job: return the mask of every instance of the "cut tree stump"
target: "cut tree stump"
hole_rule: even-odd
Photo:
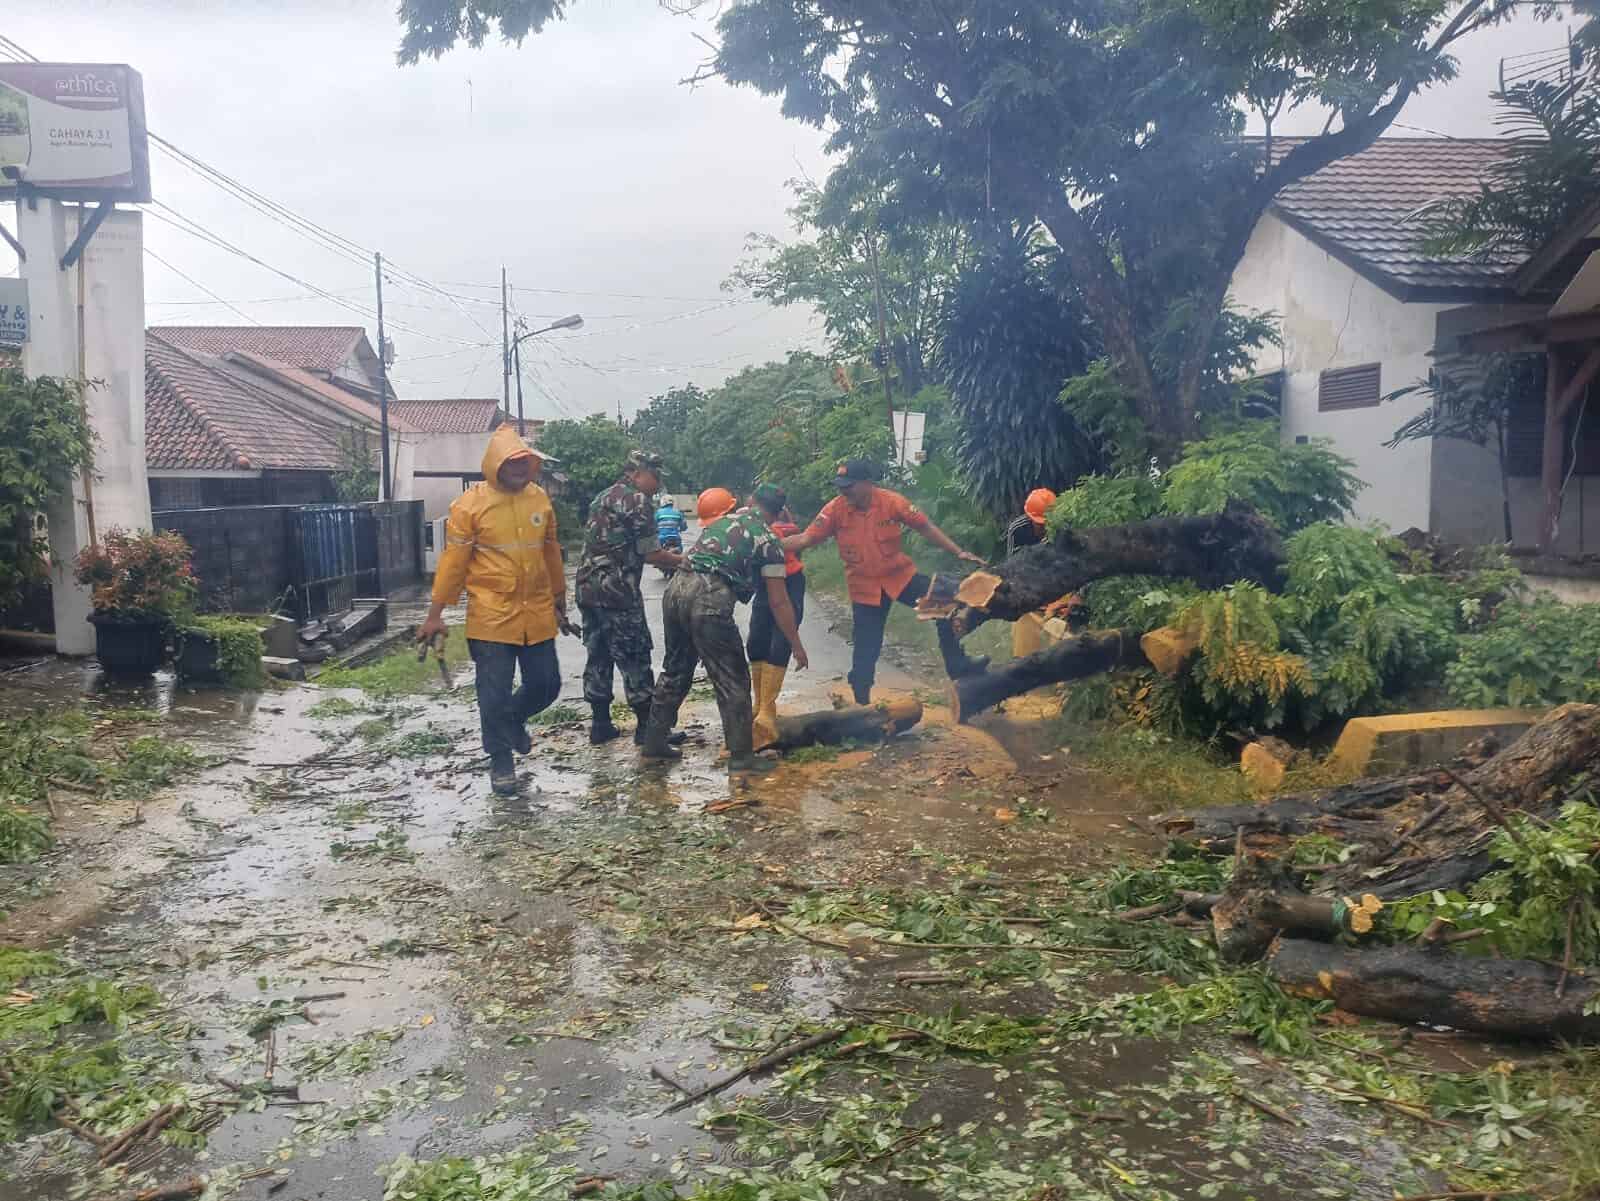
[[[1197,653],[1200,645],[1198,636],[1168,625],[1148,632],[1141,637],[1141,647],[1150,665],[1162,674],[1170,678],[1177,677]]]
[[[1550,1041],[1600,1039],[1600,1013],[1585,1015],[1584,1009],[1600,996],[1600,982],[1574,972],[1567,980],[1564,994],[1556,994],[1561,968],[1534,961],[1468,957],[1440,948],[1398,946],[1353,950],[1326,943],[1297,939],[1279,939],[1269,950],[1266,966],[1271,977],[1290,993],[1317,999],[1328,999],[1347,1012],[1405,1022],[1446,1026],[1489,1035]]]
[[[964,722],[1008,698],[1047,684],[1080,678],[1122,668],[1144,665],[1145,659],[1137,639],[1118,630],[1087,633],[1064,639],[1039,652],[985,671],[951,680],[948,687],[952,712],[957,722]]]
[[[1095,580],[1112,576],[1137,575],[1189,578],[1206,590],[1249,579],[1276,592],[1281,588],[1285,563],[1282,541],[1275,529],[1249,506],[1233,502],[1220,513],[1198,517],[1166,517],[1114,526],[1061,530],[1052,541],[1024,549],[996,566],[964,577],[951,600],[948,587],[938,580],[918,612],[927,617],[951,617],[957,636],[965,636],[991,617],[1012,620],[1039,609]]]
[[[923,718],[923,705],[915,698],[903,697],[867,706],[848,706],[843,708],[789,715],[780,715],[777,720],[777,740],[770,745],[781,751],[816,745],[836,745],[849,741],[871,742],[881,741],[912,728]]]

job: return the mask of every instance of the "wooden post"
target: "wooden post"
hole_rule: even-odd
[[[1540,551],[1550,551],[1556,538],[1561,506],[1561,475],[1563,463],[1563,430],[1559,402],[1565,379],[1565,361],[1560,350],[1554,346],[1547,348],[1547,377],[1541,463],[1541,490],[1543,505],[1538,537]]]

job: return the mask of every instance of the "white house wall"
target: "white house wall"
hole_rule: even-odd
[[[1428,403],[1421,397],[1365,408],[1318,412],[1319,377],[1324,370],[1381,362],[1380,392],[1385,394],[1426,377],[1439,305],[1402,303],[1323,250],[1273,214],[1260,220],[1232,280],[1231,299],[1243,309],[1273,312],[1281,319],[1283,347],[1266,349],[1256,363],[1260,372],[1284,371],[1283,436],[1287,442],[1300,437],[1331,439],[1336,449],[1354,462],[1356,474],[1368,485],[1356,499],[1356,520],[1375,520],[1396,531],[1429,525],[1433,451],[1428,441],[1408,442],[1392,450],[1382,445],[1404,421],[1422,411]]]

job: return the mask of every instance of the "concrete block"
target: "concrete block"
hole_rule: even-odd
[[[1331,762],[1341,772],[1354,776],[1393,774],[1444,763],[1459,754],[1469,743],[1490,734],[1507,746],[1543,715],[1543,710],[1509,709],[1482,710],[1450,710],[1350,719],[1345,727],[1331,755]]]
[[[271,677],[294,681],[302,681],[306,678],[304,665],[299,659],[274,656],[263,656],[261,661],[264,668]]]
[[[297,627],[295,622],[288,618],[277,616],[268,617],[268,622],[262,629],[262,638],[266,655],[287,659],[297,658],[299,650]]]
[[[1240,766],[1242,772],[1250,782],[1253,791],[1265,795],[1276,791],[1282,784],[1293,752],[1277,739],[1252,742],[1242,752]]]

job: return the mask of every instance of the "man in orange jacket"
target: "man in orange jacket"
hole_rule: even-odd
[[[442,611],[467,590],[466,636],[474,665],[483,750],[490,756],[491,787],[497,795],[514,795],[517,785],[512,753],[532,751],[526,721],[555,701],[561,684],[554,639],[559,629],[567,629],[564,568],[552,502],[536,481],[543,462],[508,423],[494,431],[482,461],[483,479],[452,503],[432,591],[432,606],[416,637],[422,643],[445,631]],[[520,667],[522,686],[513,692],[516,672]]]

